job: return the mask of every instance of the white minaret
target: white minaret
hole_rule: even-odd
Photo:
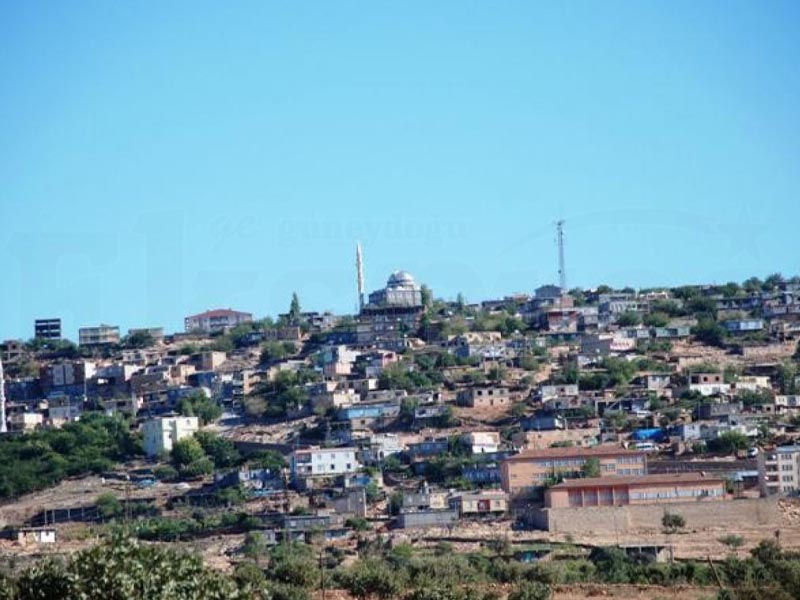
[[[356,260],[357,274],[357,283],[359,306],[359,311],[363,310],[364,302],[364,287],[363,268],[362,249],[359,241],[357,244]]]
[[[0,433],[7,433],[6,412],[6,404],[5,393],[4,384],[5,386],[3,367],[2,363],[2,359],[0,357]]]

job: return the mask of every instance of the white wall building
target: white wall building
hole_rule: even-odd
[[[358,472],[360,465],[356,458],[356,448],[350,447],[343,448],[314,448],[297,450],[291,455],[290,466],[293,479],[302,479],[312,477],[329,477]]]
[[[209,333],[224,332],[242,323],[252,322],[252,314],[228,309],[214,309],[195,315],[189,316],[184,319],[185,330],[188,334],[192,332]]]
[[[796,492],[800,489],[800,446],[781,446],[771,450],[762,450],[758,455],[759,484],[762,495],[789,494]]]
[[[493,431],[486,431],[482,432],[473,432],[462,435],[462,443],[470,450],[472,454],[491,453],[499,452],[500,442],[500,436],[499,432]]]
[[[192,435],[199,430],[199,422],[197,417],[181,417],[164,417],[151,419],[142,424],[143,443],[145,452],[150,457],[157,456],[171,451],[174,443]]]

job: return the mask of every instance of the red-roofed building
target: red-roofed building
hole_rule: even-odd
[[[213,333],[224,332],[242,323],[252,322],[253,318],[251,313],[236,311],[229,309],[214,309],[195,315],[184,318],[185,330],[188,333],[196,332],[205,333]]]
[[[726,499],[725,481],[721,477],[707,476],[702,473],[683,473],[679,474],[661,474],[626,477],[603,477],[575,479],[552,486],[545,493],[545,508],[574,508],[604,506],[616,506],[698,501],[717,501]]]

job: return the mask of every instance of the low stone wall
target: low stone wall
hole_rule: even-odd
[[[655,505],[636,505],[613,507],[560,508],[547,508],[535,510],[530,514],[530,522],[535,527],[552,532],[586,534],[590,533],[609,534],[620,532],[653,530],[659,533],[662,529],[661,521],[665,512],[680,514],[685,520],[687,529],[701,529],[713,527],[727,527],[735,523],[769,526],[777,526],[780,520],[780,514],[777,497],[753,499],[741,499],[726,501],[702,501],[674,503]]]

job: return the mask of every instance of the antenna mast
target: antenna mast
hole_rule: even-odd
[[[6,410],[5,385],[4,375],[2,361],[0,357],[0,433],[7,433]]]
[[[364,286],[363,267],[362,250],[360,242],[357,245],[356,261],[357,273],[357,286],[358,292],[359,312],[363,310],[364,302]]]
[[[560,219],[556,224],[557,228],[558,258],[559,264],[558,268],[559,280],[559,285],[562,291],[565,292],[567,287],[565,266],[564,245],[564,235],[563,228],[565,221]]]

